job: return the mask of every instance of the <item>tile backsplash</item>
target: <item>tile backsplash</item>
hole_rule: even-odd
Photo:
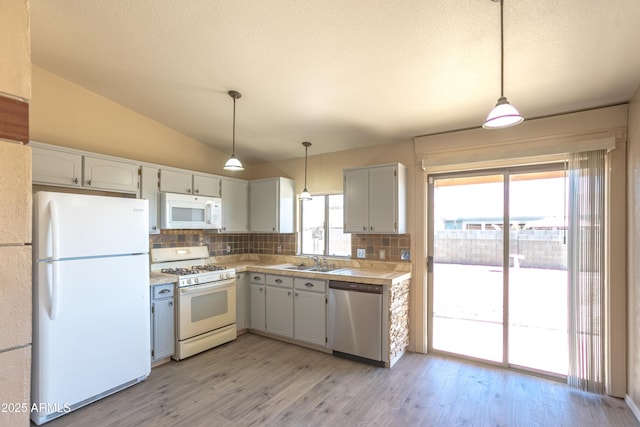
[[[410,257],[406,259],[402,257],[403,252],[407,253],[411,248],[411,234],[351,234],[351,259],[358,259],[357,254],[357,249],[365,249],[366,259],[368,260],[391,261],[391,262],[410,261]],[[384,258],[381,258],[381,251],[383,251]]]
[[[242,233],[219,233],[202,230],[162,230],[161,234],[149,235],[151,248],[191,246],[207,245],[209,249],[210,256],[253,253],[258,254],[273,254],[296,255],[295,234],[262,233],[258,234]]]
[[[296,242],[297,238],[295,233],[282,234],[276,233],[228,233],[219,233],[206,230],[162,230],[160,234],[150,235],[150,248],[196,246],[206,245],[209,250],[210,256],[217,256],[235,254],[262,254],[285,255],[296,255]],[[410,251],[411,245],[411,236],[407,234],[352,234],[351,241],[351,259],[357,259],[357,249],[365,249],[366,260],[398,262],[411,260],[402,258],[402,253]],[[385,258],[380,257],[382,250]]]

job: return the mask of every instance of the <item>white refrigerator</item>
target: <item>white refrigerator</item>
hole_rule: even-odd
[[[33,238],[33,328],[31,420],[39,425],[145,379],[150,373],[150,346],[148,204],[147,200],[47,192],[39,192],[34,195]]]

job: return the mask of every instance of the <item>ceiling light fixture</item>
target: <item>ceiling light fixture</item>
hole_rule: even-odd
[[[310,142],[302,142],[302,144],[305,148],[305,159],[304,180],[304,189],[302,193],[300,194],[299,199],[304,201],[305,200],[311,200],[312,196],[311,195],[307,189],[307,165],[308,151],[308,147],[312,145]]]
[[[500,29],[501,51],[501,95],[493,109],[492,109],[482,127],[486,129],[493,129],[504,128],[516,125],[522,122],[524,119],[513,105],[512,106],[504,95],[504,52],[503,19],[503,0],[491,0],[494,2],[500,2]]]
[[[230,157],[225,164],[223,169],[230,171],[240,171],[244,170],[242,163],[238,160],[235,154],[235,128],[236,106],[236,100],[242,96],[240,92],[232,90],[228,92],[229,96],[233,98],[233,128],[232,149],[232,153]]]

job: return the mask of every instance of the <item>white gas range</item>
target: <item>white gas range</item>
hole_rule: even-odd
[[[151,249],[151,271],[174,275],[176,276],[177,313],[176,318],[176,352],[173,359],[180,360],[235,339],[237,335],[236,330],[236,270],[208,264],[209,255],[207,246],[193,247],[159,248]]]

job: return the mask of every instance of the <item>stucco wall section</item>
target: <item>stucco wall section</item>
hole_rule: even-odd
[[[31,246],[0,246],[0,291],[0,325],[11,325],[11,327],[3,327],[3,331],[0,335],[0,350],[20,346],[31,342],[31,292],[32,288],[31,255]]]
[[[18,143],[0,142],[0,189],[1,196],[0,211],[0,244],[19,244],[31,242],[31,148]]]
[[[627,206],[628,238],[627,245],[628,293],[627,298],[628,306],[628,394],[637,408],[640,408],[640,275],[640,264],[638,260],[640,256],[640,234],[639,230],[640,224],[640,88],[631,101],[629,108],[627,157],[627,188],[628,202]]]
[[[0,38],[0,82],[0,92],[26,100],[31,97],[31,65],[29,19],[29,3],[25,0],[0,0],[0,27],[2,34]]]
[[[0,366],[2,366],[0,373],[0,403],[6,404],[0,414],[0,426],[29,426],[30,391],[31,347],[26,347],[7,352],[0,353]]]

